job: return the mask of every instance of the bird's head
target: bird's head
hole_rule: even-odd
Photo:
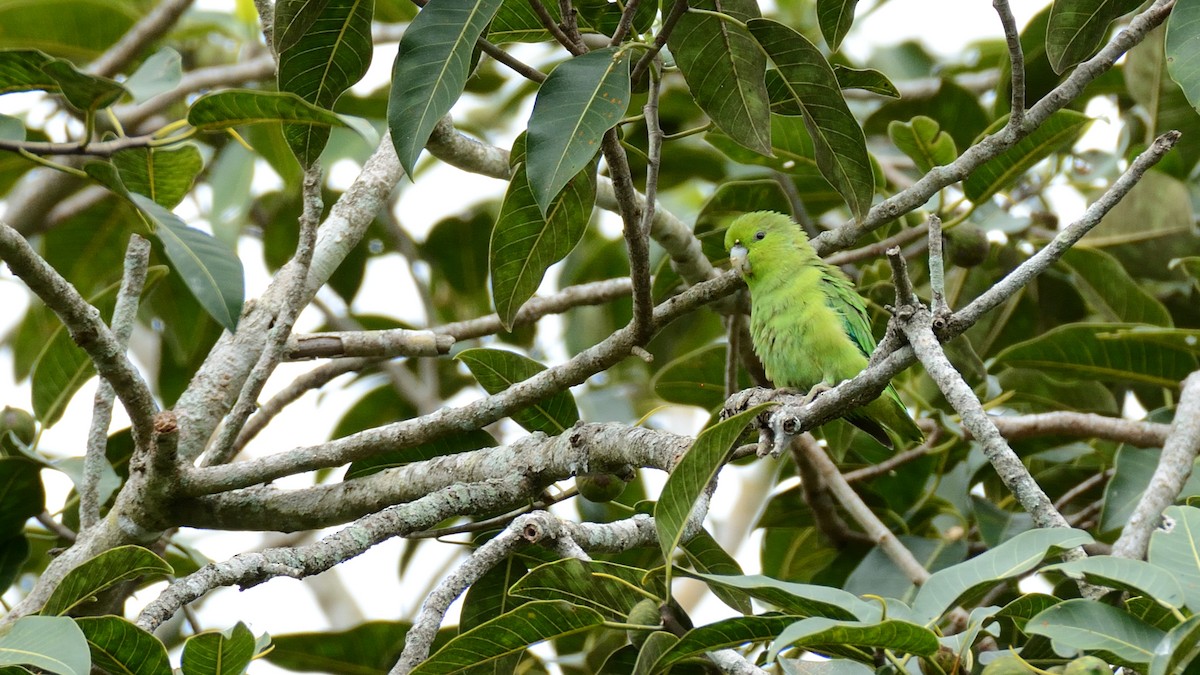
[[[729,251],[731,264],[747,280],[756,273],[767,273],[776,261],[783,263],[798,253],[811,252],[811,247],[803,230],[787,216],[776,212],[763,211],[748,213],[738,217],[730,225],[725,236],[725,247]]]

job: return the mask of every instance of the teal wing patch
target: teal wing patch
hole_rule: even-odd
[[[823,287],[827,306],[841,317],[843,329],[864,355],[869,358],[876,345],[871,329],[868,314],[862,297],[858,294],[851,281],[835,268],[828,266],[823,271]]]

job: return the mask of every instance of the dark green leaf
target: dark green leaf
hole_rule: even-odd
[[[86,637],[94,666],[111,673],[134,675],[171,675],[172,671],[165,645],[151,634],[125,619],[115,616],[83,617],[75,620]]]
[[[563,559],[541,565],[533,569],[510,589],[511,594],[534,600],[560,600],[599,612],[610,620],[623,621],[635,604],[644,597],[631,589],[644,587],[646,574],[645,570],[609,562],[595,561],[586,562],[575,559]],[[647,591],[656,595],[665,595],[665,588],[652,588]]]
[[[694,8],[725,14],[738,21],[730,21],[714,14],[694,12],[684,14],[669,37],[668,45],[696,103],[712,120],[715,125],[739,144],[762,155],[771,155],[771,145],[768,98],[764,80],[766,59],[747,29],[739,23],[761,16],[758,6],[751,0],[700,0],[691,4]]]
[[[1148,671],[1149,675],[1173,675],[1180,672],[1186,673],[1190,670],[1200,644],[1200,615],[1193,615],[1170,630],[1155,649]]]
[[[1031,635],[1041,635],[1053,640],[1056,650],[1064,657],[1078,651],[1094,651],[1102,658],[1113,663],[1141,670],[1148,666],[1156,647],[1165,636],[1164,632],[1117,608],[1088,599],[1072,599],[1058,604],[1042,612],[1028,621],[1024,630]]]
[[[677,642],[661,655],[655,664],[653,672],[666,672],[669,667],[685,659],[702,656],[707,652],[741,645],[746,643],[767,641],[774,638],[789,625],[798,621],[796,616],[769,615],[736,617],[715,622],[690,630]]]
[[[1146,34],[1146,38],[1127,53],[1123,71],[1128,94],[1142,107],[1148,123],[1143,127],[1145,136],[1136,140],[1148,144],[1158,135],[1170,130],[1179,130],[1183,135],[1159,168],[1168,170],[1169,175],[1186,180],[1200,157],[1200,116],[1196,111],[1198,78],[1195,69],[1195,50],[1184,38],[1195,29],[1193,20],[1186,20],[1180,23],[1177,50],[1169,52],[1165,49],[1165,28],[1160,26]],[[1195,7],[1184,10],[1183,17],[1195,16]],[[1170,19],[1169,26],[1176,23],[1174,19]],[[1183,83],[1177,83],[1176,76]]]
[[[834,73],[841,89],[859,89],[891,98],[899,99],[901,95],[897,88],[886,75],[876,69],[858,69],[838,64],[833,64]]]
[[[4,591],[9,588],[21,572],[23,567],[30,556],[31,548],[29,540],[24,534],[5,536],[0,535],[0,591]]]
[[[631,675],[651,675],[658,672],[656,667],[659,658],[679,641],[678,637],[671,633],[659,630],[651,632],[638,652],[636,661],[632,669],[628,671]]]
[[[1151,324],[1161,326],[1173,326],[1172,318],[1166,308],[1128,273],[1115,258],[1100,250],[1078,246],[1067,249],[1062,258],[1062,263],[1070,269],[1077,288],[1092,308],[1104,319],[1115,322]]]
[[[0,456],[0,538],[7,540],[11,537],[20,534],[26,521],[30,518],[39,514],[45,509],[45,494],[40,475],[41,466],[24,457],[10,457]]]
[[[782,581],[759,575],[733,576],[712,575],[680,571],[680,574],[702,580],[711,586],[718,585],[743,592],[789,615],[804,616],[822,616],[835,619],[871,619],[879,616],[878,606],[866,603],[854,595],[838,588]]]
[[[97,594],[121,582],[148,576],[154,576],[174,573],[170,565],[149,550],[138,546],[127,545],[111,549],[94,557],[68,572],[61,583],[56,587],[40,613],[46,616],[63,615],[94,599]]]
[[[370,32],[374,4],[373,0],[281,0],[275,5],[276,24],[281,29],[275,33],[278,58],[278,87],[280,91],[294,93],[304,100],[322,108],[331,109],[343,92],[362,78],[370,64],[373,49]],[[329,127],[309,124],[284,124],[283,134],[303,166],[308,166],[318,159],[328,139]]]
[[[964,194],[975,204],[982,203],[1002,189],[1016,182],[1018,178],[1040,161],[1056,151],[1074,142],[1091,122],[1090,118],[1076,111],[1064,109],[1055,112],[1039,127],[1012,147],[977,168],[963,183]],[[991,133],[1001,128],[1008,118],[1000,118],[984,133]]]
[[[693,568],[698,572],[704,574],[732,576],[743,576],[743,570],[734,557],[723,549],[715,539],[706,529],[702,529],[699,533],[683,544],[682,548]],[[714,594],[731,608],[743,614],[752,614],[753,608],[748,595],[719,585],[710,587]]]
[[[216,131],[244,125],[279,122],[308,124],[329,127],[342,127],[348,125],[338,115],[326,109],[316,106],[289,92],[271,92],[235,89],[206,94],[197,99],[189,108],[187,118],[189,124],[203,131]]]
[[[1103,339],[1104,336],[1114,336],[1117,331],[1131,327],[1125,324],[1073,324],[1056,328],[1040,336],[1009,347],[996,356],[995,363],[1013,367],[1040,369],[1044,372],[1067,377],[1115,382],[1147,383],[1165,387],[1178,387],[1181,380],[1198,367],[1196,357],[1187,351],[1162,345],[1129,340]]]
[[[1107,32],[1109,24],[1118,17],[1134,10],[1141,4],[1141,0],[1055,0],[1051,8],[1046,36],[1046,51],[1055,72],[1061,74],[1068,68],[1090,57],[1097,51]]]
[[[1092,542],[1091,536],[1080,530],[1061,528],[1031,530],[1020,534],[1008,541],[970,560],[934,573],[921,588],[913,604],[914,615],[926,620],[936,620],[965,594],[1027,572],[1032,569],[1053,551],[1070,548]]]
[[[125,186],[131,191],[148,197],[167,209],[172,209],[183,200],[203,166],[203,161],[197,147],[189,143],[173,149],[133,148],[119,151],[113,155],[112,160]]]
[[[505,350],[475,348],[461,351],[454,357],[464,362],[482,387],[490,394],[496,394],[545,370],[544,366],[524,356]],[[560,434],[579,420],[578,409],[573,396],[568,389],[553,394],[512,414],[512,419],[529,431],[542,431],[551,435]]]
[[[682,539],[687,521],[700,494],[724,464],[733,445],[751,421],[774,404],[764,404],[749,409],[704,430],[672,470],[655,506],[654,513],[660,547],[665,557],[669,560]]]
[[[573,58],[558,66],[541,86],[529,119],[527,138],[526,170],[535,201],[544,215],[548,213],[554,199],[570,180],[591,163],[598,152],[603,135],[620,121],[625,113],[630,98],[629,51],[616,48],[604,48]]]
[[[50,92],[57,92],[59,88],[57,81],[42,70],[42,66],[51,61],[51,57],[37,49],[0,49],[0,94],[38,90]]]
[[[817,0],[816,6],[817,18],[822,35],[832,51],[837,51],[842,41],[852,26],[855,10],[858,0]]]
[[[493,567],[469,588],[464,599],[460,620],[459,632],[470,630],[513,609],[526,601],[522,598],[517,597],[509,591],[529,570],[525,563],[515,555],[510,555]]]
[[[1041,572],[1059,572],[1073,579],[1084,580],[1095,585],[1121,589],[1150,598],[1169,608],[1178,609],[1184,606],[1183,589],[1170,571],[1144,561],[1108,556],[1092,556],[1092,557],[1046,566]]]
[[[500,7],[502,0],[431,0],[405,30],[393,68],[388,113],[388,126],[401,164],[411,178],[414,174],[416,162],[434,127],[450,110],[461,95],[470,72],[472,52],[476,42]]]
[[[779,69],[795,103],[804,110],[804,121],[813,140],[817,165],[823,175],[844,198],[855,218],[860,220],[869,209],[874,192],[874,175],[862,130],[844,101],[835,75],[831,67],[816,47],[799,33],[785,25],[768,19],[752,19],[747,24],[751,32]]]
[[[257,645],[254,636],[244,623],[238,622],[235,626],[224,631],[209,631],[192,636],[184,644],[181,665],[183,675],[240,675],[245,672],[256,652]]]
[[[336,675],[374,675],[389,670],[395,663],[403,649],[405,636],[411,626],[409,622],[387,621],[369,621],[344,631],[285,634],[272,636],[273,648],[263,656],[264,660],[292,671],[319,671]]]
[[[582,238],[594,205],[596,185],[595,166],[590,164],[574,177],[554,198],[544,217],[534,199],[523,162],[514,172],[491,236],[489,263],[493,300],[502,324],[508,330],[512,330],[515,317],[522,306],[537,290],[549,266],[564,258]]]
[[[558,601],[535,601],[530,602],[458,636],[412,671],[412,675],[446,675],[465,672],[469,669],[526,649],[529,645],[548,639],[568,636],[601,624],[604,618],[593,610]]]
[[[662,367],[651,382],[655,394],[668,402],[698,406],[710,411],[719,408],[725,402],[725,389],[724,376],[727,347],[723,344],[709,346],[683,356]]]
[[[488,40],[497,45],[511,42],[542,42],[550,39],[550,33],[543,25],[539,17],[527,0],[504,0],[488,28]],[[557,3],[544,3],[547,10],[556,21],[560,20],[560,11]]]
[[[889,137],[898,149],[913,160],[920,173],[926,173],[936,166],[946,165],[954,161],[958,155],[957,148],[952,137],[940,128],[936,120],[925,116],[916,116],[908,122],[892,121],[887,128]]]
[[[61,59],[52,59],[41,66],[44,73],[56,82],[61,93],[70,105],[82,111],[92,111],[110,106],[126,92],[120,84],[110,79],[88,74],[81,71],[68,61]]]
[[[838,646],[840,654],[847,646],[868,648],[863,654],[869,664],[873,658],[872,648],[887,649],[895,653],[929,656],[938,651],[939,645],[937,635],[927,628],[913,623],[891,619],[871,624],[835,620],[822,617],[810,617],[792,624],[780,633],[770,649],[768,658],[774,659],[781,650],[791,647],[806,647],[820,650]]]
[[[19,48],[30,47],[41,49],[53,55],[72,59],[81,63],[91,61],[114,44],[142,17],[143,11],[136,2],[108,0],[53,0],[17,1],[9,0],[0,4],[0,26],[4,26],[4,42],[6,46]],[[46,17],[56,17],[49,22]]]
[[[6,633],[0,635],[0,666],[26,665],[61,675],[88,675],[91,667],[90,655],[87,642],[83,634],[73,620],[63,617],[26,616],[17,620]]]

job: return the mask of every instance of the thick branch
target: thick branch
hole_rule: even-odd
[[[1095,414],[1066,411],[993,418],[991,419],[1004,437],[1011,441],[1034,437],[1051,436],[1067,436],[1110,440],[1145,448],[1162,447],[1168,436],[1170,425],[1108,417]]]
[[[284,354],[288,360],[300,360],[320,358],[368,357],[373,358],[416,357],[436,356],[448,354],[455,341],[453,337],[424,330],[388,329],[389,330],[328,332],[296,335],[289,338]]]

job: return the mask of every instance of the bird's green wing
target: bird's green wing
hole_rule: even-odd
[[[866,307],[863,298],[858,294],[851,281],[834,268],[828,267],[823,270],[826,305],[841,317],[843,329],[864,355],[869,358],[876,345],[871,329]]]

